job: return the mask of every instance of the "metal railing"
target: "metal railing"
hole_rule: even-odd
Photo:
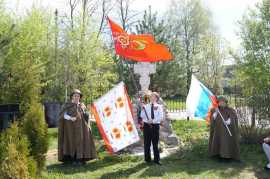
[[[267,116],[266,118],[259,113],[260,109],[261,109],[259,103],[255,106],[250,105],[249,98],[245,98],[237,96],[232,95],[230,96],[226,96],[228,100],[230,106],[237,110],[236,111],[238,115],[240,121],[245,120],[251,121],[255,116],[256,121],[260,121],[261,118],[265,118],[262,121],[266,119],[269,120],[270,118],[267,119]],[[186,119],[186,99],[182,98],[162,98],[166,105],[167,111],[167,112],[171,114],[172,119]],[[97,99],[93,99],[95,98],[88,96],[90,97],[85,97],[83,100],[84,103],[88,105],[95,101]],[[90,113],[91,114],[91,118],[93,118],[92,114]],[[132,96],[131,99],[132,101]]]

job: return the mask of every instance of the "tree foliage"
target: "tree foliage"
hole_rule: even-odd
[[[256,8],[249,10],[248,14],[244,16],[240,24],[241,28],[240,36],[242,40],[243,49],[241,53],[240,57],[238,61],[238,80],[242,87],[244,95],[249,97],[250,104],[257,109],[258,117],[264,119],[269,119],[269,114],[270,78],[270,37],[270,0],[263,0],[261,3],[257,4]]]
[[[157,13],[152,13],[150,6],[147,12],[146,10],[141,21],[140,19],[136,28],[137,33],[148,33],[152,34],[157,42],[165,44],[169,47],[174,57],[173,61],[167,62],[161,62],[157,64],[157,73],[153,75],[151,82],[151,89],[159,91],[163,95],[167,97],[172,96],[186,96],[189,88],[191,76],[193,74],[197,75],[202,80],[216,93],[220,93],[222,92],[221,88],[223,59],[225,55],[225,48],[222,43],[220,38],[215,31],[211,14],[207,8],[202,5],[201,1],[195,0],[187,0],[183,1],[172,1],[171,7],[166,16],[160,18]]]

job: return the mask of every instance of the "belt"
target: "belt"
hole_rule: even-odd
[[[150,123],[144,122],[145,124],[152,125],[160,125],[160,123]]]

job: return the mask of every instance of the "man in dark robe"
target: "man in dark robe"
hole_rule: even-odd
[[[58,160],[64,162],[72,162],[75,164],[85,164],[86,161],[97,158],[96,150],[93,138],[90,127],[89,128],[88,122],[89,114],[85,111],[86,109],[85,105],[79,102],[83,94],[78,90],[74,90],[70,96],[71,97],[71,101],[65,104],[62,109],[60,114],[58,130]]]
[[[218,156],[221,160],[232,159],[239,161],[240,161],[239,139],[238,122],[237,116],[235,110],[229,107],[228,106],[228,102],[226,98],[221,96],[219,97],[218,98],[218,108],[212,110],[211,117],[210,127],[209,148],[209,154],[211,157]],[[231,136],[230,137],[229,131],[231,132]]]

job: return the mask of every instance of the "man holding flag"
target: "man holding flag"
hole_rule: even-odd
[[[229,107],[228,106],[228,102],[226,98],[222,96],[218,96],[218,108],[216,108],[212,109],[210,119],[210,126],[209,149],[209,155],[215,157],[213,156],[217,156],[222,160],[233,159],[239,161],[240,159],[239,140],[238,123],[237,116],[235,110]],[[227,126],[229,130],[226,129],[226,125]]]
[[[237,116],[233,108],[228,107],[228,102],[226,98],[222,97],[216,98],[214,94],[205,86],[192,74],[192,78],[189,92],[186,103],[187,107],[187,111],[188,117],[200,118],[205,119],[210,126],[209,149],[209,156],[217,156],[223,159],[231,159],[240,160],[239,144],[239,140],[238,125]]]

